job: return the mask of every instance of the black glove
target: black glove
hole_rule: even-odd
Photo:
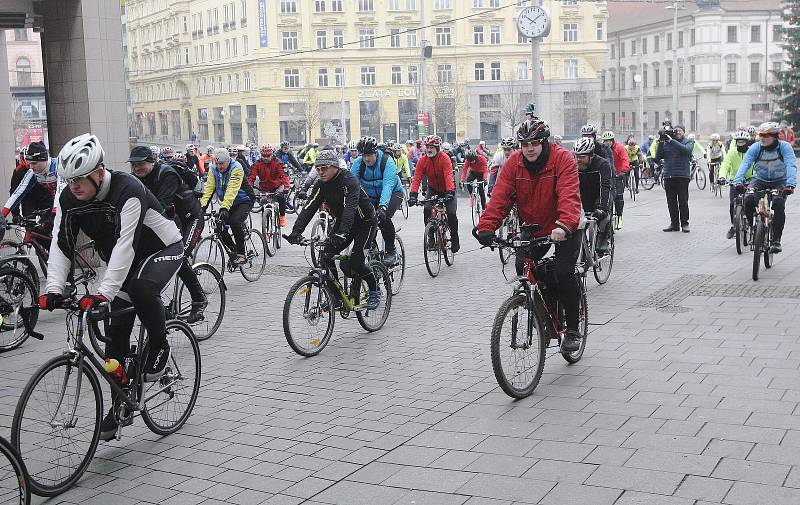
[[[286,239],[290,244],[294,244],[296,245],[301,243],[303,239],[302,233],[296,231],[292,231],[292,233],[286,237]]]
[[[445,201],[448,202],[449,202],[455,199],[455,192],[453,191],[451,192],[447,192],[445,195]]]
[[[387,218],[386,212],[387,210],[385,206],[382,205],[378,207],[377,211],[377,215],[379,222],[384,222]]]
[[[61,306],[65,298],[62,294],[58,293],[47,293],[39,296],[38,301],[38,305],[40,309],[45,310],[51,311]]]
[[[786,186],[788,187],[784,187],[780,190],[779,194],[781,197],[785,197],[790,195],[793,194],[794,188],[795,187],[790,187]]]
[[[599,209],[595,209],[592,215],[598,222],[604,220],[608,215],[608,213],[603,209],[597,208]]]
[[[301,190],[297,192],[296,195],[299,199],[306,199],[307,197],[307,193],[305,190]]]
[[[413,206],[417,205],[418,201],[418,193],[412,192],[410,192],[408,200],[408,204],[409,206]]]
[[[333,249],[340,250],[344,248],[347,243],[347,236],[337,233],[329,236],[325,242],[326,247],[329,246]]]
[[[230,213],[228,209],[224,208],[221,208],[219,212],[219,219],[222,223],[227,224],[230,216]]]
[[[477,239],[481,245],[486,246],[490,246],[494,243],[495,237],[494,232],[487,231],[483,231],[477,233]]]
[[[726,179],[722,178],[718,178],[717,183],[719,186],[723,185],[727,184],[727,183]]]

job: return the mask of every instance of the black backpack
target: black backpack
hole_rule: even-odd
[[[192,190],[196,188],[199,182],[199,178],[197,174],[184,163],[178,160],[174,160],[163,164],[172,167],[177,173],[185,184]]]

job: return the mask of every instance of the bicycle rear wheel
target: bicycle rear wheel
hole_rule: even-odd
[[[219,239],[212,235],[204,238],[198,243],[195,249],[193,257],[193,263],[207,263],[211,265],[224,276],[226,264],[226,257],[224,249]]]
[[[0,352],[10,351],[22,345],[30,336],[24,325],[24,318],[28,318],[30,327],[34,328],[38,320],[38,291],[31,280],[21,271],[5,266],[0,268],[0,325]]]
[[[400,291],[404,280],[406,265],[405,251],[403,242],[399,235],[395,235],[395,242],[396,262],[389,269],[391,279],[392,291],[392,295],[397,295]]]
[[[742,247],[745,241],[744,236],[746,234],[743,215],[743,210],[741,206],[736,206],[734,213],[734,220],[735,242],[737,254],[741,255],[743,249]]]
[[[770,218],[768,225],[765,226],[764,253],[764,264],[766,268],[771,268],[773,264],[774,254],[772,251],[773,229],[773,223]]]
[[[145,383],[141,394],[142,416],[145,425],[154,433],[161,436],[172,434],[179,430],[189,418],[197,399],[201,377],[201,360],[199,346],[193,332],[187,324],[181,321],[173,320],[166,322],[167,338],[170,348],[170,358],[163,376],[158,381]]]
[[[70,355],[63,355],[51,359],[39,368],[27,383],[17,404],[12,425],[12,443],[20,454],[29,472],[31,491],[36,495],[50,497],[63,493],[78,481],[90,463],[98,445],[103,407],[102,391],[96,374],[84,360],[81,371]]]
[[[701,190],[705,190],[707,182],[706,172],[701,168],[697,167],[695,174],[695,180],[697,187]]]
[[[426,268],[430,276],[434,277],[438,276],[441,268],[442,254],[442,249],[439,244],[439,235],[437,231],[437,223],[432,220],[426,225],[424,233],[424,256]]]
[[[360,325],[369,332],[373,332],[382,328],[388,318],[391,309],[392,293],[392,289],[391,280],[389,272],[383,264],[374,260],[368,264],[376,280],[377,289],[380,291],[381,299],[379,306],[375,309],[355,312]],[[359,304],[364,303],[369,290],[367,282],[362,279],[358,298],[355,303]]]
[[[203,319],[190,325],[198,341],[206,340],[214,334],[219,328],[224,316],[226,304],[226,289],[222,275],[212,265],[201,263],[193,266],[192,269],[197,277],[205,295],[208,304],[203,312]],[[176,303],[179,312],[173,317],[185,322],[192,309],[192,298],[187,287],[179,278],[180,286]]]
[[[15,504],[26,505],[30,503],[31,495],[28,475],[24,464],[16,451],[10,443],[5,439],[0,436],[0,503]]]
[[[275,245],[273,236],[276,232],[271,208],[266,208],[262,214],[262,225],[263,235],[265,242],[265,248],[266,254],[272,257],[276,254],[277,250]]]
[[[764,243],[764,239],[765,229],[763,221],[758,217],[756,217],[757,221],[752,245],[753,250],[753,254],[752,277],[754,281],[757,281],[759,277],[759,272]]]
[[[403,199],[401,205],[401,211],[404,218],[404,219],[408,219],[409,214],[408,195],[408,190],[404,187],[403,194]]]
[[[289,345],[296,353],[306,357],[315,356],[323,350],[329,341],[333,332],[335,320],[334,298],[329,289],[314,276],[307,276],[297,281],[289,290],[283,307],[283,325],[285,337]]]
[[[494,321],[491,337],[491,357],[493,370],[498,384],[507,395],[513,398],[524,398],[533,393],[541,377],[544,367],[547,342],[538,313],[528,302],[524,295],[516,294],[505,300],[499,309]],[[529,325],[529,317],[533,324]]]
[[[578,276],[576,276],[576,280],[579,284],[581,289],[581,294],[579,304],[579,316],[578,329],[582,337],[580,347],[577,351],[569,352],[561,352],[563,358],[569,363],[573,364],[579,362],[585,350],[588,334],[588,305],[584,281]]]
[[[93,241],[82,245],[76,250],[75,261],[73,272],[74,277],[83,284],[87,294],[96,293],[96,289],[99,285],[99,279],[96,269],[100,268],[103,262],[96,250]]]
[[[645,168],[641,173],[639,182],[643,189],[647,190],[651,190],[656,184],[656,180],[654,176],[651,168]]]
[[[448,226],[443,223],[440,227],[440,235],[439,242],[441,247],[443,258],[448,267],[454,265],[454,254],[455,254],[452,250],[452,238],[450,234],[450,230]]]
[[[613,265],[614,253],[614,236],[613,227],[609,227],[608,248],[609,252],[605,255],[596,257],[592,268],[594,276],[599,285],[605,284],[609,279]],[[596,255],[596,252],[592,253]]]
[[[251,228],[245,241],[246,259],[245,263],[240,265],[239,268],[242,275],[248,282],[255,282],[260,278],[266,267],[266,257],[267,243],[263,235],[257,230]]]

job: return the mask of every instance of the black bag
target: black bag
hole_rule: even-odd
[[[195,171],[189,168],[187,165],[180,161],[176,160],[171,162],[167,164],[172,167],[177,173],[185,184],[192,190],[196,188],[199,182],[199,178]]]

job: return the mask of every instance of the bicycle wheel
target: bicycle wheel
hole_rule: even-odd
[[[771,268],[773,264],[773,258],[774,254],[772,251],[773,229],[773,223],[770,218],[768,225],[765,226],[765,232],[763,246],[764,264],[766,268]]]
[[[219,328],[224,316],[226,304],[226,288],[222,275],[212,265],[201,263],[193,266],[192,268],[205,294],[208,304],[203,312],[203,319],[190,325],[198,341],[205,340],[212,336]],[[179,312],[174,315],[175,318],[185,322],[192,308],[192,299],[188,289],[179,277],[180,286],[176,303]]]
[[[272,208],[266,208],[262,214],[262,225],[263,235],[265,242],[265,248],[266,254],[272,257],[276,254],[276,248],[273,239],[273,235],[277,232],[274,228],[274,221],[272,217]]]
[[[266,256],[267,242],[262,234],[256,230],[251,228],[245,242],[246,261],[238,267],[242,275],[248,282],[255,282],[260,278],[266,267]]]
[[[745,230],[743,214],[743,210],[741,206],[736,206],[734,213],[734,219],[735,241],[737,254],[741,255],[743,249]]]
[[[695,172],[695,180],[697,187],[701,190],[705,190],[707,182],[707,178],[704,169],[698,167]]]
[[[27,505],[31,499],[31,493],[27,471],[18,453],[8,441],[4,438],[0,437],[0,503]]]
[[[193,263],[206,263],[210,264],[220,272],[224,276],[226,264],[226,257],[224,249],[220,241],[215,235],[211,235],[202,239],[196,246],[193,257]]]
[[[567,362],[572,364],[577,363],[581,359],[585,349],[588,335],[588,305],[584,281],[580,278],[576,276],[576,280],[579,284],[581,289],[581,293],[579,305],[579,317],[578,328],[582,337],[580,347],[577,351],[569,352],[561,352],[562,356]]]
[[[74,278],[83,284],[87,294],[95,293],[100,281],[96,269],[102,265],[102,260],[96,250],[92,241],[84,244],[77,248],[75,258],[75,264],[73,270]]]
[[[191,414],[198,395],[201,377],[201,360],[199,346],[194,334],[189,326],[182,321],[173,320],[166,322],[167,338],[170,348],[170,358],[163,376],[158,381],[145,383],[141,394],[142,416],[145,425],[155,434],[163,436],[175,433],[185,424]]]
[[[480,201],[478,195],[470,195],[471,205],[471,214],[473,227],[477,225],[479,221],[480,217]]]
[[[273,245],[276,250],[281,248],[282,229],[281,229],[279,220],[280,216],[277,212],[273,212],[273,229],[274,231],[272,236],[273,240]]]
[[[404,218],[404,219],[408,219],[409,214],[408,195],[408,190],[404,188],[403,193],[403,199],[401,205],[401,211]]]
[[[764,239],[765,229],[763,221],[760,218],[756,217],[757,220],[752,244],[753,254],[752,277],[754,281],[757,281],[759,277],[759,272],[762,254],[762,250],[764,246]]]
[[[452,250],[452,239],[450,235],[450,230],[448,226],[443,223],[440,227],[440,237],[439,242],[442,250],[442,254],[445,262],[448,266],[452,266],[454,263],[454,254]]]
[[[512,240],[515,233],[514,227],[512,223],[508,221],[502,228],[503,231],[501,232],[503,240]],[[514,255],[514,251],[510,248],[500,247],[498,249],[500,258],[503,265],[507,264],[510,258]]]
[[[656,184],[656,180],[653,174],[652,169],[648,167],[641,171],[639,182],[643,189],[647,190],[651,190]]]
[[[381,294],[381,300],[379,305],[376,309],[357,311],[356,315],[360,325],[369,332],[373,332],[382,328],[388,318],[391,309],[392,293],[392,289],[391,280],[389,272],[383,264],[374,260],[368,264],[371,269],[376,281],[377,287]],[[359,291],[359,299],[356,300],[357,304],[364,303],[366,297],[368,293],[368,286],[365,280],[361,280],[361,285]]]
[[[592,267],[594,276],[599,285],[605,284],[609,279],[613,265],[614,253],[614,236],[613,227],[609,227],[608,246],[609,250],[608,254],[596,258]]]
[[[516,294],[505,300],[499,309],[494,321],[491,336],[491,361],[496,380],[503,391],[512,398],[523,398],[532,394],[540,379],[544,368],[546,347],[548,339],[544,334],[539,314],[528,302],[524,295]]]
[[[87,361],[82,362],[81,371],[70,355],[62,355],[49,360],[37,370],[26,385],[17,404],[12,424],[12,443],[21,456],[28,470],[32,492],[36,495],[50,497],[63,493],[78,481],[88,466],[98,445],[103,407],[102,391],[96,374]]]
[[[9,240],[0,241],[0,267],[7,266],[18,270],[28,276],[38,291],[40,287],[40,277],[37,269],[30,257],[23,254],[19,254],[18,243]]]
[[[38,290],[29,277],[20,271],[3,265],[0,269],[0,322],[0,352],[10,351],[22,345],[28,339],[29,334],[25,327],[23,318],[28,318],[31,328],[35,327],[38,320]]]
[[[399,235],[395,235],[395,242],[396,260],[394,265],[389,268],[390,278],[391,276],[392,294],[397,295],[400,291],[404,280],[406,265],[405,251],[403,242]]]
[[[432,220],[426,225],[424,233],[424,256],[426,268],[431,277],[437,277],[440,271],[442,258],[442,249],[439,244],[439,237],[437,231],[437,223]]]
[[[320,353],[328,343],[333,332],[335,320],[334,297],[326,285],[320,283],[316,276],[308,276],[299,280],[290,288],[285,301],[283,311],[283,325],[285,337],[289,345],[296,353],[306,357],[314,356]]]

